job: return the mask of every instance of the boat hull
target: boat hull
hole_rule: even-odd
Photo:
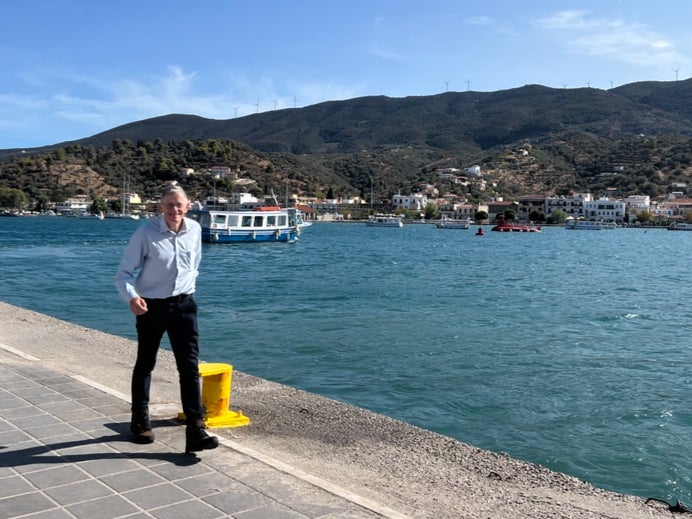
[[[541,231],[540,226],[535,226],[519,224],[508,223],[502,215],[498,216],[498,221],[497,225],[492,228],[491,227],[491,231],[498,232],[517,233],[515,232],[526,233],[540,233]]]
[[[613,222],[592,221],[584,220],[567,220],[565,223],[565,229],[576,230],[612,230],[617,228],[617,225]]]
[[[532,233],[540,233],[541,231],[540,229],[535,227],[519,226],[505,226],[497,227],[498,226],[491,228],[491,231],[498,232],[519,233],[523,233],[527,232]]]
[[[398,215],[387,215],[377,214],[379,215],[370,216],[366,222],[366,226],[373,227],[403,227],[402,217]]]
[[[692,231],[692,223],[677,223],[668,227],[667,229],[673,231]]]
[[[465,229],[469,229],[471,222],[466,220],[453,220],[450,219],[446,220],[441,220],[436,223],[436,228],[443,229],[459,229],[463,230]]]
[[[202,241],[209,243],[217,243],[221,244],[232,243],[274,242],[291,242],[297,240],[299,236],[298,231],[294,229],[286,230],[264,231],[248,231],[228,229],[227,230],[209,229],[202,229]]]

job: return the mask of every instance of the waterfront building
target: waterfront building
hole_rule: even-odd
[[[518,203],[510,201],[505,201],[501,198],[487,203],[488,209],[487,211],[488,215],[488,220],[492,222],[496,221],[498,215],[505,215],[506,211],[513,211],[515,215],[518,214]]]
[[[477,211],[477,206],[478,205],[466,202],[455,203],[444,203],[439,205],[439,213],[441,219],[457,219],[464,220],[468,218],[472,220],[475,219],[475,214]]]
[[[71,214],[79,214],[87,211],[88,206],[91,202],[85,197],[77,196],[55,204],[55,212],[62,215]]]
[[[606,198],[600,198],[597,200],[584,201],[584,216],[586,220],[605,221],[613,221],[617,223],[621,223],[625,220],[626,206],[625,202]]]
[[[393,196],[392,201],[392,205],[393,209],[398,209],[420,211],[424,210],[428,202],[427,196],[423,194],[413,194],[406,196],[398,194]]]
[[[518,205],[517,220],[525,222],[529,222],[529,215],[535,211],[539,211],[545,215],[545,205],[546,197],[538,195],[527,195],[525,196],[520,196],[518,200]]]
[[[651,212],[656,216],[663,217],[667,219],[679,221],[688,218],[692,213],[692,198],[676,198],[663,201],[653,207]]]
[[[624,201],[626,205],[626,215],[627,213],[626,221],[630,223],[634,222],[637,218],[637,214],[643,211],[646,212],[650,212],[651,208],[651,203],[650,196],[646,195],[634,195],[625,198]]]
[[[546,217],[550,217],[555,211],[560,210],[566,213],[568,217],[572,217],[576,219],[584,216],[584,202],[593,200],[591,193],[574,193],[569,196],[563,196],[547,197],[544,204]]]

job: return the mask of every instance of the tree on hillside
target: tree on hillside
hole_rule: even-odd
[[[12,209],[23,210],[26,203],[26,197],[23,191],[17,189],[0,187],[0,208],[7,209]]]
[[[487,220],[488,218],[488,213],[485,211],[480,210],[475,213],[474,217],[475,221],[481,223]]]
[[[528,217],[530,222],[539,223],[543,223],[546,221],[546,217],[544,213],[542,211],[538,210],[533,210],[529,215]]]
[[[564,224],[568,216],[566,212],[562,210],[558,209],[551,214],[547,219],[547,223],[552,224]]]
[[[108,206],[106,202],[101,198],[97,198],[93,200],[93,201],[90,207],[90,212],[94,214],[103,213],[108,212]]]
[[[649,223],[653,221],[654,220],[654,216],[653,215],[650,211],[643,210],[636,213],[636,220],[639,222],[645,223]]]
[[[50,202],[49,198],[45,195],[38,195],[35,200],[34,211],[41,212],[47,211],[50,206]]]
[[[438,215],[439,209],[436,203],[430,202],[426,205],[425,209],[424,216],[426,220],[428,220],[435,219]]]

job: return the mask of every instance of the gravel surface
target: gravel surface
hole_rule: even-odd
[[[643,498],[605,491],[572,477],[498,453],[489,452],[441,435],[358,408],[243,373],[234,370],[231,407],[250,417],[251,424],[243,427],[213,430],[231,441],[413,518],[512,518],[621,518],[625,519],[681,517],[660,503],[646,503]],[[125,394],[129,393],[130,374],[136,346],[132,341],[72,324],[0,302],[0,344],[38,358],[47,367],[70,374],[82,376]],[[179,395],[175,366],[171,352],[161,350],[152,385],[152,412],[158,418],[171,418],[177,414]]]

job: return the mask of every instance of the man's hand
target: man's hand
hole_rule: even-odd
[[[148,311],[146,302],[143,298],[139,297],[134,297],[136,298],[131,299],[129,303],[129,307],[132,313],[136,316],[142,315]]]

